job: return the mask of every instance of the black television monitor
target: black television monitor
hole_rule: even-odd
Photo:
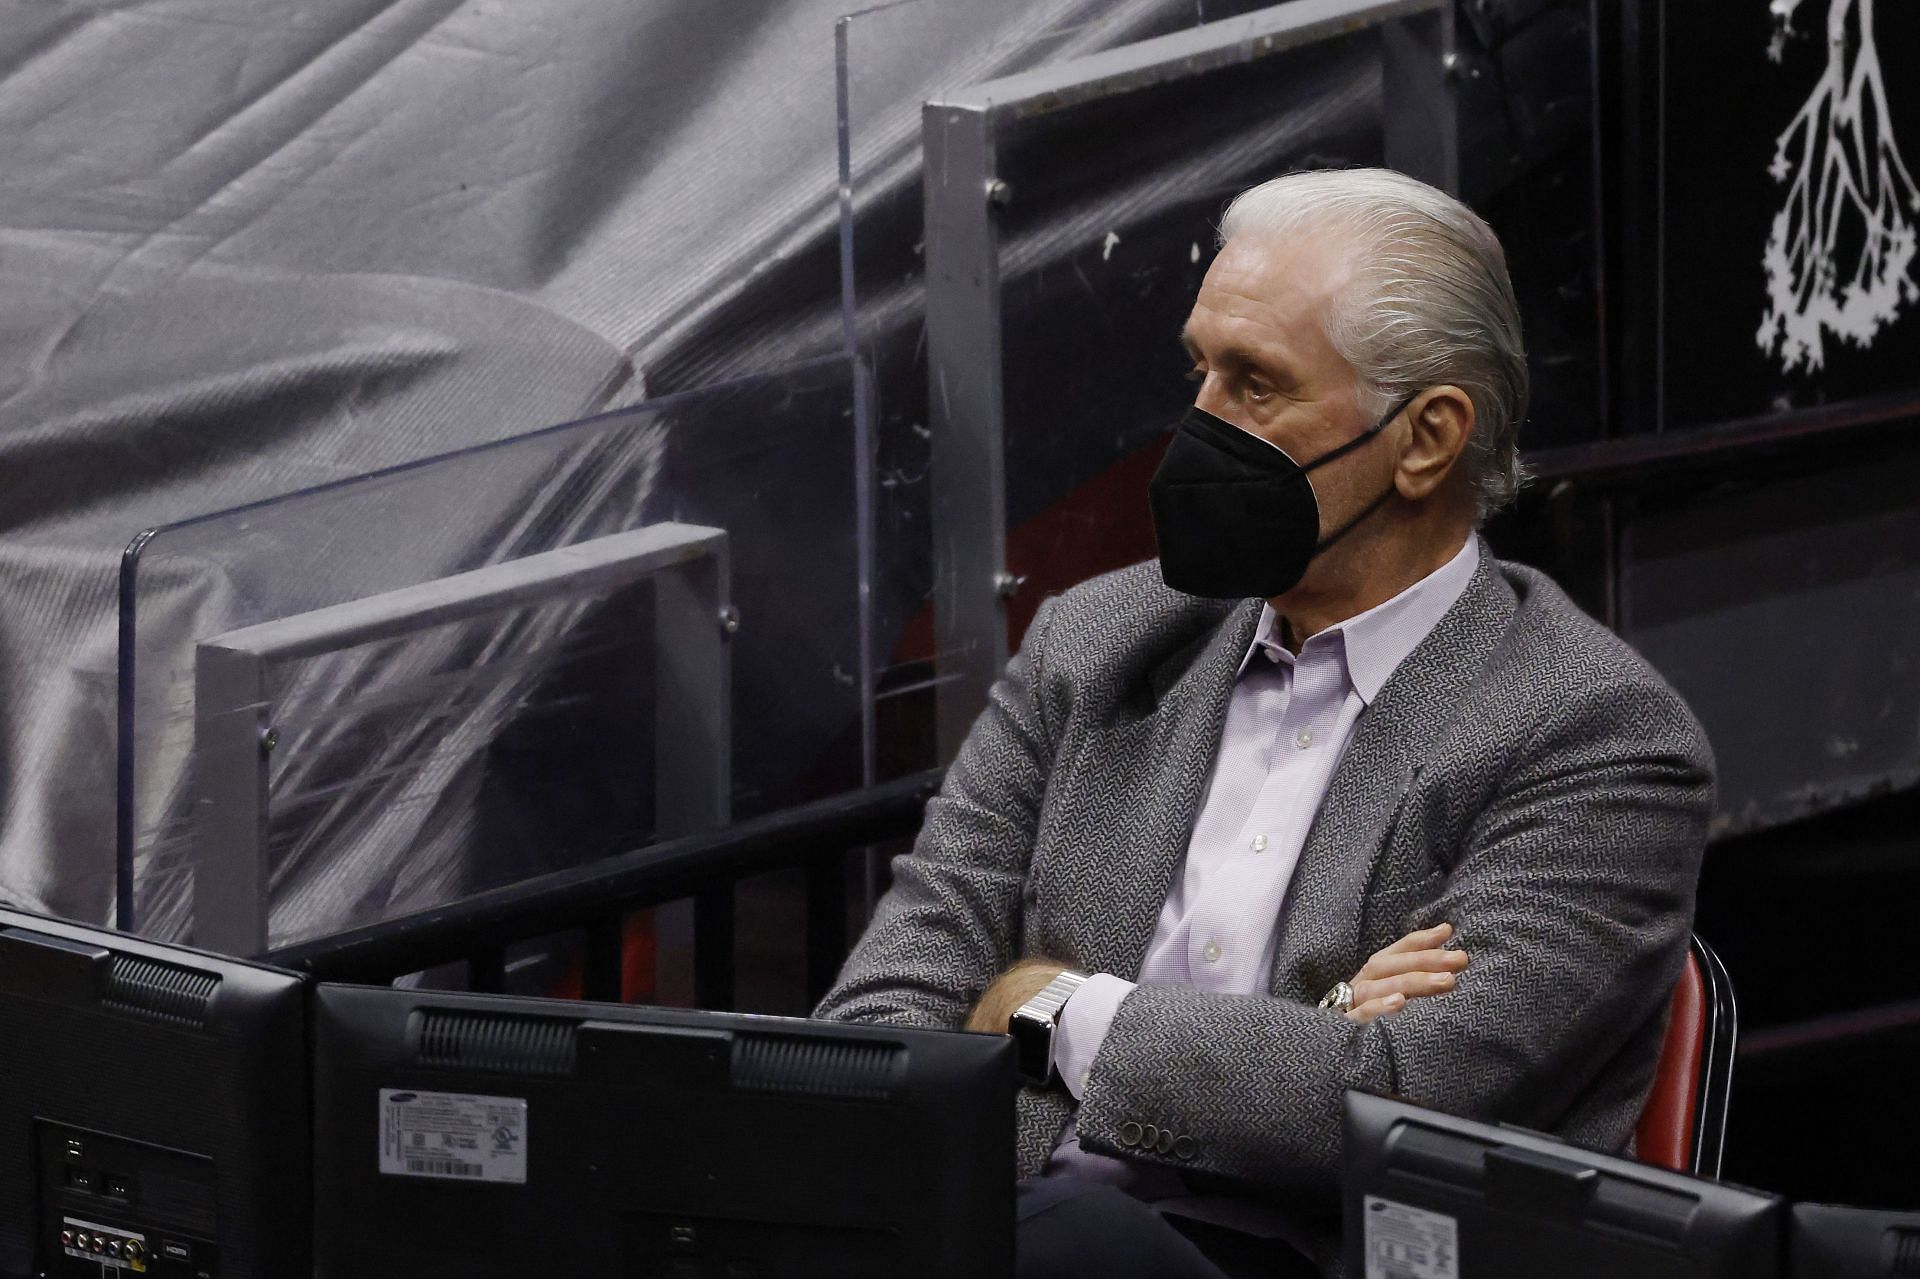
[[[10,1279],[249,1279],[306,1274],[310,1240],[310,1122],[303,978],[293,973],[26,913],[0,908],[0,1275]]]
[[[1343,1205],[1347,1274],[1401,1279],[1434,1274],[1476,1279],[1771,1279],[1780,1274],[1786,1207],[1779,1197],[1591,1151],[1527,1129],[1471,1121],[1356,1091],[1347,1092]]]
[[[314,997],[316,1276],[329,1279],[435,1274],[697,1279],[841,1279],[1010,1275],[1013,1256],[1015,1066],[1005,1037],[556,1000],[321,984]]]
[[[1920,1275],[1920,1212],[1879,1210],[1814,1203],[1794,1204],[1790,1218],[1787,1273],[1793,1279],[1874,1279]]]

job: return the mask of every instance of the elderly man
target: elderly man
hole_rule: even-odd
[[[1294,173],[1238,197],[1183,334],[1198,392],[1152,485],[1161,560],[1087,582],[1044,606],[963,747],[919,837],[820,1016],[1014,1032],[1033,1080],[1018,1100],[1021,1275],[1278,1275],[1338,1270],[1337,1184],[1344,1090],[1356,1087],[1556,1133],[1599,1149],[1627,1147],[1654,1072],[1668,996],[1683,963],[1713,787],[1707,742],[1683,703],[1637,656],[1534,570],[1494,560],[1475,530],[1520,484],[1515,444],[1527,383],[1519,320],[1500,245],[1483,221],[1445,194],[1391,171]]]

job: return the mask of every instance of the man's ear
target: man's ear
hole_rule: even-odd
[[[1475,425],[1475,409],[1469,394],[1457,386],[1445,384],[1426,390],[1411,403],[1406,412],[1409,428],[1396,473],[1396,485],[1402,497],[1417,501],[1428,499],[1441,487],[1463,453]]]

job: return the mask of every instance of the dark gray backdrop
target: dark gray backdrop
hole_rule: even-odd
[[[120,553],[136,531],[831,350],[839,346],[833,23],[851,0],[549,0],[534,7],[473,0],[0,0],[0,898],[81,918],[106,919],[113,890],[115,583]],[[863,145],[899,148],[917,135],[918,105],[931,88],[1008,69],[1026,32],[1091,21],[1072,44],[1094,49],[1209,16],[1195,0],[1046,0],[1018,7],[1018,31],[1000,25],[1011,6],[946,5],[937,33],[876,56]],[[875,163],[893,182],[917,182],[908,147],[902,164]],[[423,529],[464,514],[422,510]]]

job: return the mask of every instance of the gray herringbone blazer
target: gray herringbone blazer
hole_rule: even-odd
[[[1627,1146],[1653,1075],[1669,994],[1683,963],[1712,796],[1712,764],[1705,736],[1678,696],[1626,645],[1576,608],[1545,575],[1496,560],[1483,548],[1480,568],[1457,603],[1393,675],[1361,719],[1306,841],[1284,905],[1268,997],[1225,997],[1167,985],[1141,986],[1125,1000],[1095,1061],[1075,1123],[1086,1149],[1166,1163],[1200,1185],[1270,1201],[1324,1240],[1336,1229],[1343,1090],[1354,1087],[1395,1094],[1462,1115],[1514,1122],[1606,1150]],[[1239,662],[1251,641],[1260,603],[1204,601],[1168,590],[1152,562],[1089,581],[1044,606],[953,765],[912,852],[893,862],[894,883],[818,1016],[956,1028],[993,977],[1027,954],[1135,980],[1197,814]],[[1455,990],[1362,1026],[1315,1006],[1321,994],[1406,930],[1448,920],[1472,960]],[[1036,1173],[1073,1110],[1059,1086],[1024,1090],[1019,1105],[1019,1173]],[[1152,1151],[1137,1138],[1149,1123],[1162,1135]]]

